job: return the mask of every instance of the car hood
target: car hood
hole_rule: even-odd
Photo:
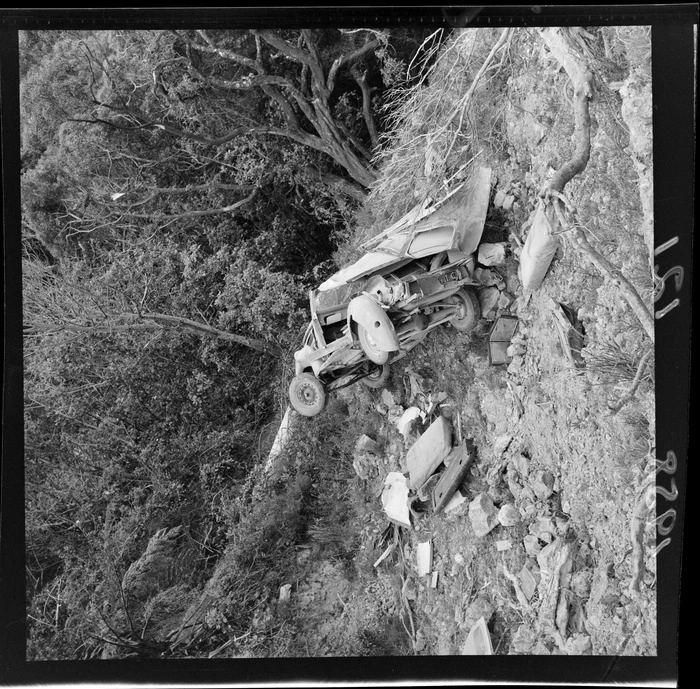
[[[413,209],[381,234],[370,240],[369,244],[380,242],[376,248],[369,251],[357,261],[334,274],[318,287],[318,291],[326,291],[377,272],[393,264],[450,250],[470,255],[475,252],[481,239],[486,218],[491,188],[491,168],[480,167],[476,169],[470,178],[443,200],[426,210],[420,206]]]

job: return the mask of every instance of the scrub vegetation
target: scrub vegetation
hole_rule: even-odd
[[[26,536],[28,655],[33,660],[138,657],[184,658],[459,654],[473,622],[486,617],[495,653],[649,655],[656,653],[656,590],[653,511],[639,512],[655,470],[654,344],[617,283],[565,236],[541,289],[525,295],[518,277],[518,256],[542,191],[574,153],[576,89],[551,48],[553,37],[533,28],[444,32],[366,31],[25,32],[22,36],[22,190],[24,239]],[[492,167],[495,187],[484,239],[506,243],[503,311],[518,315],[521,345],[508,367],[488,364],[488,317],[469,335],[441,327],[394,367],[385,391],[357,384],[332,396],[323,414],[293,419],[284,448],[270,456],[307,317],[307,291],[362,252],[361,244],[413,206],[442,195],[478,164]],[[592,78],[590,159],[564,190],[575,213],[564,216],[652,308],[651,95],[649,31],[642,27],[554,31],[575,61],[588,65]],[[405,452],[439,413],[477,446],[477,458],[461,487],[468,500],[487,492],[495,505],[516,504],[521,520],[477,538],[465,506],[448,514],[416,513],[412,530],[389,522],[379,498],[388,471],[405,471]],[[546,624],[547,601],[521,598],[512,580],[550,541],[565,543],[572,554],[564,634],[557,638]],[[578,367],[571,365],[552,319],[552,303],[564,304],[576,314],[585,338]],[[415,573],[416,546],[432,539],[437,582],[434,588]],[[401,407],[422,406],[428,415],[404,437],[395,426]],[[360,453],[356,444],[364,434],[376,441],[377,453]],[[545,498],[537,491],[543,472],[554,479]],[[636,542],[629,537],[633,517],[642,514]]]

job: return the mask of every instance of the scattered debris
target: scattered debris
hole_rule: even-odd
[[[512,545],[511,541],[507,540],[498,540],[500,541],[496,541],[496,547],[499,552],[500,552],[511,549]]]
[[[460,490],[457,490],[452,496],[451,498],[444,508],[444,513],[449,514],[453,513],[462,505],[467,501],[467,497],[462,494]]]
[[[502,567],[503,572],[507,579],[509,579],[513,585],[517,599],[520,605],[526,610],[530,610],[529,599],[523,591],[518,578],[510,572],[505,563]]]
[[[358,477],[364,480],[369,478],[371,471],[376,462],[376,458],[380,456],[381,452],[378,444],[370,437],[366,435],[361,435],[356,442],[353,457],[353,467]]]
[[[432,500],[432,495],[435,488],[441,478],[442,474],[434,474],[427,479],[427,480],[417,491],[418,499],[422,502],[428,502]]]
[[[489,363],[493,365],[506,364],[511,361],[511,357],[508,353],[508,348],[515,332],[518,326],[518,317],[511,315],[505,314],[500,316],[495,322],[489,334]]]
[[[433,561],[433,548],[432,541],[426,541],[418,544],[416,552],[417,569],[419,578],[431,574]]]
[[[388,421],[393,425],[398,427],[399,422],[404,412],[404,408],[400,405],[395,405],[388,409],[387,416]]]
[[[423,390],[423,378],[410,369],[406,369],[404,381],[406,377],[408,379],[410,390],[410,398],[413,400],[425,394]]]
[[[290,600],[292,585],[290,584],[286,584],[280,587],[279,596],[279,601],[282,602]]]
[[[353,467],[357,475],[360,479],[365,480],[369,478],[370,474],[371,466],[369,462],[362,456],[357,456],[353,458]]]
[[[467,440],[466,442],[454,448],[449,456],[450,461],[447,469],[443,472],[439,481],[435,487],[432,494],[432,506],[434,511],[438,512],[446,506],[463,480],[474,459],[475,453],[475,448],[472,440]]]
[[[585,362],[581,353],[584,342],[583,329],[581,324],[576,317],[575,312],[569,307],[548,297],[546,303],[551,312],[557,331],[563,353],[570,366],[574,368],[579,368],[583,367]]]
[[[413,490],[424,484],[427,479],[437,468],[449,453],[452,445],[451,436],[451,423],[444,417],[440,416],[411,447],[406,455],[406,459],[410,480],[410,486]]]
[[[534,573],[531,568],[524,566],[518,574],[522,590],[527,600],[530,601],[534,595],[538,584],[541,578],[538,571]]]
[[[381,398],[382,402],[386,405],[389,410],[397,406],[397,402],[396,402],[392,393],[388,389],[384,388],[381,393]]]
[[[498,511],[491,498],[487,493],[480,493],[469,505],[469,516],[474,532],[477,537],[481,537],[485,535],[498,525]]]
[[[373,454],[376,456],[380,456],[380,450],[376,441],[367,435],[365,433],[357,439],[355,446],[355,452],[357,453],[364,452]]]
[[[376,411],[384,416],[386,416],[387,415],[389,410],[387,405],[386,404],[382,402],[378,402],[375,407]]]
[[[394,551],[396,547],[396,543],[391,543],[385,550],[379,558],[374,562],[373,567],[376,568]]]
[[[431,394],[428,395],[427,407],[425,413],[421,415],[425,418],[428,418],[436,411],[439,406],[447,400],[447,393],[441,392],[434,396]]]
[[[403,436],[405,442],[407,442],[411,432],[415,420],[426,415],[416,405],[405,410],[396,424],[400,434]]]
[[[533,655],[533,648],[536,643],[536,630],[529,624],[521,624],[511,639],[511,653],[519,655]]]
[[[404,526],[411,527],[408,503],[409,488],[407,478],[402,474],[398,472],[390,472],[387,476],[385,480],[384,488],[381,495],[382,504],[385,512],[389,518]]]
[[[491,641],[487,626],[483,616],[472,628],[462,649],[462,655],[493,655],[493,650]]]
[[[486,623],[488,623],[496,610],[495,606],[491,602],[490,600],[483,595],[478,595],[465,610],[464,620],[464,624],[469,628],[476,624],[480,618],[483,618]]]

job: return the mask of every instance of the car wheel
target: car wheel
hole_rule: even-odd
[[[291,382],[289,390],[289,395],[290,401],[294,409],[304,416],[311,417],[320,413],[323,409],[325,405],[325,390],[323,385],[314,375],[307,373],[302,373],[294,378]]]
[[[451,323],[458,331],[465,333],[472,331],[481,315],[481,310],[478,298],[473,291],[465,289],[460,289],[457,293],[445,300],[445,303],[458,306],[457,314],[452,318]]]
[[[390,366],[386,364],[379,366],[374,366],[369,374],[361,380],[367,386],[374,389],[383,388],[386,384],[390,375]]]
[[[366,329],[358,323],[357,326],[357,332],[361,347],[363,351],[370,361],[380,365],[385,364],[389,357],[389,352],[381,350]]]

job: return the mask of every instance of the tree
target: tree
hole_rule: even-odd
[[[330,149],[299,109],[286,110],[297,118],[297,125],[288,127],[277,102],[267,97],[273,87],[242,89],[222,88],[220,80],[241,66],[212,52],[199,53],[180,36],[167,32],[109,32],[60,36],[28,70],[22,85],[23,202],[25,232],[40,241],[51,254],[85,256],[87,252],[124,246],[156,233],[180,236],[183,245],[193,230],[200,235],[231,221],[258,234],[269,230],[271,218],[281,225],[307,228],[297,237],[325,250],[326,256],[307,249],[304,260],[275,257],[274,263],[288,266],[322,262],[334,247],[326,241],[334,227],[345,221],[351,204],[364,197],[364,192],[326,151]],[[359,143],[360,109],[335,88],[332,102],[320,103],[318,121],[333,119]],[[271,49],[265,52],[278,73],[273,77],[291,83],[300,69]],[[248,33],[220,32],[215,38],[224,45],[253,40]],[[356,156],[349,138],[338,132],[333,139],[337,158],[346,149]],[[296,132],[294,137],[271,134],[271,130]],[[327,61],[326,53],[340,48],[324,46],[323,60]],[[210,47],[198,34],[191,39]],[[349,71],[338,68],[335,73],[348,77]],[[223,136],[227,143],[214,146]]]
[[[168,285],[167,274],[173,267],[166,264],[159,267],[152,256],[139,256],[142,271],[146,262],[150,265],[150,272],[143,272],[143,291],[139,296],[130,280],[133,275],[129,269],[134,267],[129,255],[112,256],[111,265],[106,273],[98,272],[88,265],[76,263],[48,267],[36,261],[25,260],[23,264],[24,310],[25,315],[24,332],[26,338],[49,337],[58,332],[105,334],[124,332],[156,332],[166,329],[218,338],[268,354],[279,354],[280,350],[274,342],[223,330],[203,320],[151,309],[151,305],[168,306],[164,294]],[[158,268],[165,271],[165,275],[155,273]]]
[[[387,37],[376,32],[341,34],[331,49],[323,45],[323,33],[304,30],[287,38],[280,32],[267,30],[243,32],[211,32],[201,31],[175,34],[171,53],[151,67],[151,86],[147,89],[125,73],[123,59],[119,60],[120,74],[112,65],[113,61],[86,50],[92,76],[90,88],[94,111],[83,120],[119,128],[160,130],[168,135],[211,147],[221,147],[244,136],[269,135],[286,138],[327,155],[361,188],[369,187],[376,177],[371,167],[372,148],[377,144],[377,132],[365,70],[359,68],[360,61],[386,43]],[[345,70],[351,75],[362,95],[361,117],[366,129],[364,138],[345,124],[334,110],[334,95],[339,77]],[[232,118],[225,117],[197,126],[189,115],[197,105],[182,103],[186,100],[199,101],[204,92],[218,92],[231,108]],[[327,178],[356,195],[358,189],[347,185],[337,175]]]

